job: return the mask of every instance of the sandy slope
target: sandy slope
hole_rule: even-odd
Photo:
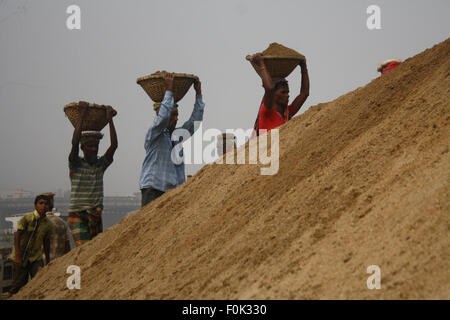
[[[126,218],[89,243],[50,264],[14,298],[24,299],[312,299],[450,298],[450,249],[449,245],[450,187],[450,39],[410,59],[386,75],[331,102],[315,106],[280,129],[280,170],[276,176],[261,176],[258,165],[208,165],[181,187],[166,194],[142,210]],[[72,263],[82,268],[82,289],[70,291],[66,287],[66,267]],[[381,269],[381,290],[369,290],[366,285],[368,265],[378,265]]]

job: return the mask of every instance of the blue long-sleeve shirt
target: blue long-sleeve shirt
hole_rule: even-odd
[[[183,161],[179,164],[174,164],[171,159],[171,155],[172,149],[181,141],[175,141],[173,147],[171,139],[170,133],[167,127],[172,109],[174,105],[173,93],[170,91],[166,91],[163,101],[162,101],[158,115],[146,134],[144,148],[145,146],[146,154],[142,167],[140,181],[140,189],[151,187],[164,192],[170,189],[178,186],[185,182],[185,166]],[[203,117],[204,105],[201,95],[197,95],[193,111],[188,121],[183,124],[182,128],[188,130],[191,136],[194,134],[194,121],[202,121]]]

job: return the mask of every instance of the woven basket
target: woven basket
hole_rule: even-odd
[[[164,73],[160,73],[147,76],[141,77],[137,79],[137,83],[142,86],[145,91],[154,102],[162,102],[166,90],[165,87],[164,77]],[[183,98],[193,83],[198,80],[197,76],[190,74],[174,73],[173,93],[174,101],[177,102]]]
[[[108,121],[106,117],[106,107],[102,105],[93,104],[89,104],[87,115],[82,124],[82,131],[100,131],[107,125]],[[78,121],[79,117],[78,103],[73,102],[69,104],[64,107],[64,111],[66,115],[69,119],[73,126],[75,127]],[[113,116],[117,115],[117,111],[113,110]]]
[[[300,61],[304,60],[304,57],[295,57],[273,56],[263,56],[265,65],[267,70],[269,74],[272,78],[280,77],[281,78],[285,78],[299,65]],[[261,76],[260,71],[258,66],[251,61],[251,55],[249,55],[245,58],[250,62],[257,73]]]

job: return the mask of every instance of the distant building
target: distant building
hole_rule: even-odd
[[[32,198],[33,196],[33,194],[31,192],[22,190],[15,190],[17,191],[4,192],[0,193],[0,199],[4,200],[11,199],[17,199]]]
[[[133,197],[138,201],[142,200],[141,199],[141,192],[134,192],[132,196]]]
[[[5,252],[1,250],[5,250],[9,248],[12,250],[12,248],[14,245],[14,235],[15,231],[12,229],[2,229],[4,230],[0,230],[0,255],[1,255]]]
[[[14,233],[15,232],[17,231],[17,227],[19,220],[26,214],[20,214],[18,215],[13,216],[9,217],[6,217],[5,220],[12,223],[12,227]]]
[[[0,293],[4,293],[9,292],[12,286],[13,278],[13,261],[10,261],[12,260],[6,258],[2,252],[2,256],[0,258]]]

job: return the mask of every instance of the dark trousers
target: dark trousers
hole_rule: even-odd
[[[151,188],[147,188],[141,189],[142,198],[141,201],[141,207],[143,207],[155,199],[161,196],[165,192],[149,187]]]
[[[42,259],[32,262],[28,262],[26,266],[19,266],[14,262],[13,282],[12,286],[10,290],[10,293],[14,294],[18,292],[21,288],[27,284],[29,277],[33,278],[37,273],[44,265],[43,261]]]

